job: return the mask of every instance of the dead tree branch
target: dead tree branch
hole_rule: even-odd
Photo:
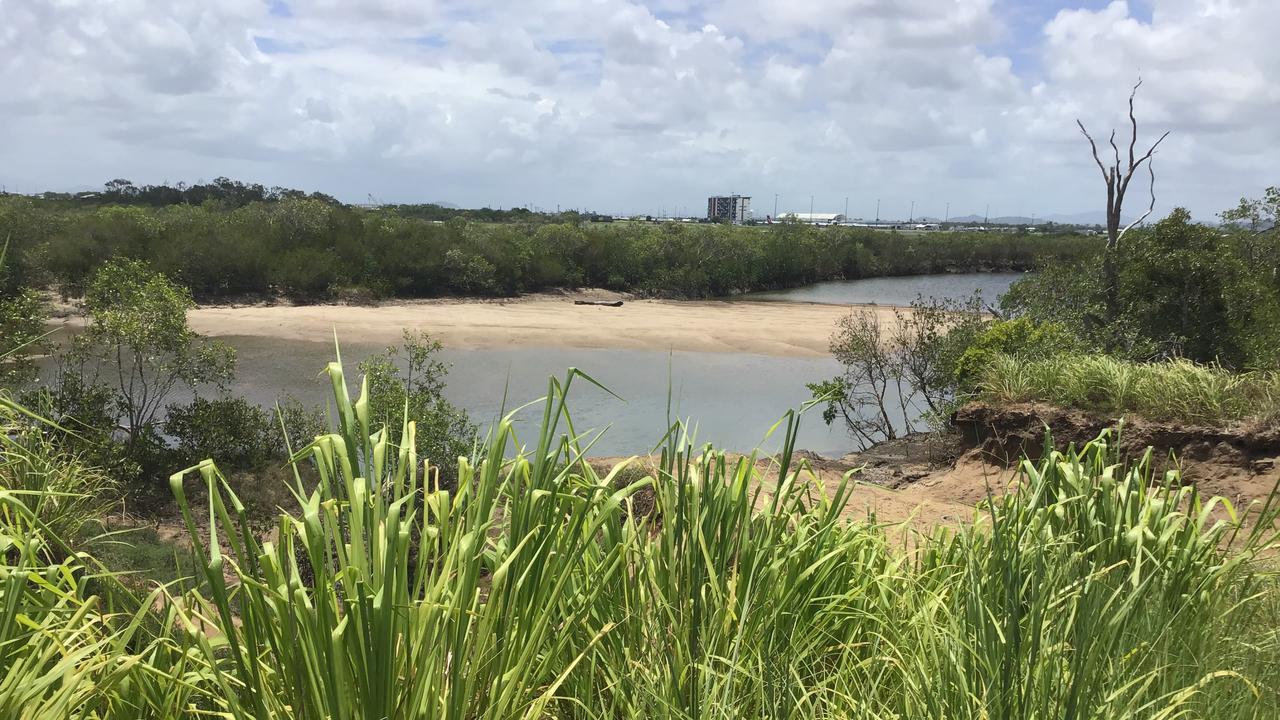
[[[1133,223],[1121,230],[1121,215],[1123,203],[1131,181],[1145,162],[1149,165],[1156,150],[1169,134],[1165,132],[1140,157],[1137,152],[1138,130],[1135,108],[1136,93],[1143,83],[1140,77],[1131,90],[1128,102],[1128,116],[1131,132],[1128,148],[1127,164],[1123,158],[1116,140],[1116,130],[1112,130],[1108,142],[1113,149],[1114,163],[1107,167],[1101,160],[1096,143],[1081,121],[1077,118],[1077,124],[1081,132],[1089,142],[1093,159],[1101,171],[1107,192],[1107,213],[1108,249],[1114,250],[1123,232],[1139,223]],[[1154,173],[1152,177],[1151,189],[1154,193]],[[1153,211],[1153,207],[1143,217],[1143,221]]]
[[[1153,166],[1153,161],[1148,161],[1148,167],[1150,178],[1150,203],[1145,213],[1139,218],[1121,230],[1117,238],[1118,241],[1127,232],[1134,227],[1144,222],[1152,213],[1154,209],[1156,200],[1154,189],[1155,176]]]

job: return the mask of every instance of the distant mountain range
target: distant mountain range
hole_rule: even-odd
[[[1050,222],[1059,224],[1078,225],[1106,225],[1105,212],[1085,212],[1072,214],[1051,214],[1034,218],[1026,216],[1000,216],[992,217],[986,220],[989,224],[1016,225],[1042,224]],[[952,223],[981,224],[984,220],[983,216],[973,215],[968,215],[949,218]],[[1130,222],[1132,218],[1126,218],[1125,222]]]
[[[1050,214],[1033,218],[1026,216],[1000,216],[988,218],[987,222],[991,224],[1016,225],[1041,224],[1052,222],[1058,224],[1091,226],[1095,225],[1102,226],[1106,224],[1105,212],[1099,211],[1068,214],[1060,213]],[[955,223],[981,224],[984,218],[975,214],[953,217],[949,221]],[[1122,225],[1131,223],[1140,216],[1124,214],[1122,218]],[[1148,222],[1156,220],[1160,216],[1153,216]]]

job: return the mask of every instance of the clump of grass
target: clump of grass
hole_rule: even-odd
[[[1002,354],[994,356],[982,371],[979,384],[980,397],[997,402],[1045,402],[1092,411],[1121,414],[1134,414],[1156,421],[1220,424],[1237,421],[1256,421],[1272,425],[1280,423],[1280,373],[1268,372],[1236,373],[1215,365],[1200,365],[1183,359],[1154,363],[1138,363],[1101,355],[1064,354],[1044,359],[1030,360]]]
[[[53,537],[60,538],[69,546],[87,546],[101,528],[101,519],[118,496],[118,483],[105,472],[88,464],[79,456],[59,448],[42,432],[43,428],[11,409],[0,405],[0,489],[24,500],[26,506]],[[46,543],[45,550],[53,551]]]
[[[723,452],[693,446],[678,425],[668,435],[656,470],[592,469],[567,412],[570,385],[591,380],[577,371],[549,384],[539,435],[522,444],[509,416],[498,423],[478,459],[459,458],[457,490],[442,489],[415,450],[416,425],[407,417],[394,435],[370,422],[368,397],[349,398],[342,367],[330,364],[337,428],[297,451],[295,462],[313,465],[316,480],[292,479],[299,510],[282,513],[267,539],[254,534],[250,513],[211,460],[174,475],[171,482],[192,538],[198,583],[139,605],[136,614],[92,619],[100,628],[128,627],[160,606],[167,615],[151,636],[89,646],[60,683],[28,685],[51,667],[35,660],[77,646],[62,634],[94,638],[76,613],[50,613],[44,585],[28,574],[9,573],[0,584],[0,611],[15,601],[37,621],[0,628],[0,670],[19,668],[19,680],[0,686],[0,709],[37,706],[66,687],[81,688],[86,698],[61,707],[72,717],[377,718],[918,718],[1268,718],[1280,714],[1280,641],[1273,631],[1280,589],[1256,559],[1274,546],[1272,506],[1237,508],[1182,486],[1176,474],[1154,477],[1149,457],[1123,468],[1108,433],[1081,448],[1023,463],[1012,494],[992,497],[971,524],[921,537],[906,551],[876,518],[849,520],[853,475],[830,489],[807,481],[802,462],[792,459],[797,414],[786,416],[784,450],[766,473],[752,455],[734,461]],[[187,492],[198,484],[211,522],[199,526]],[[68,603],[88,603],[83,587],[62,579]],[[630,512],[632,498],[651,492],[654,513]],[[76,557],[59,576],[72,579],[89,561]]]

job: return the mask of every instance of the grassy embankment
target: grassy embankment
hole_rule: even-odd
[[[980,510],[974,523],[922,538],[907,553],[874,518],[849,522],[841,511],[854,478],[826,497],[804,482],[786,449],[767,478],[748,459],[732,465],[719,452],[686,448],[677,432],[669,435],[658,473],[620,487],[620,469],[602,478],[579,461],[565,396],[578,374],[550,384],[539,437],[515,460],[502,461],[517,443],[508,420],[495,427],[483,457],[458,461],[458,492],[437,492],[412,448],[413,423],[393,431],[370,426],[367,397],[350,400],[340,365],[331,364],[337,428],[297,450],[296,462],[313,464],[320,480],[312,486],[296,479],[299,510],[283,514],[269,540],[249,532],[245,510],[209,461],[172,477],[195,549],[199,582],[157,589],[149,598],[130,598],[86,556],[69,555],[38,505],[46,495],[0,490],[0,670],[0,716],[21,718],[226,716],[234,718],[729,717],[1271,718],[1280,713],[1280,586],[1259,557],[1273,542],[1274,507],[1238,508],[1231,523],[1208,519],[1217,504],[1171,477],[1152,478],[1147,462],[1119,468],[1106,436],[1074,453],[1023,465],[1017,489]],[[654,511],[640,514],[636,499],[651,492]],[[187,502],[200,487],[208,492],[204,506]]]
[[[979,385],[979,397],[996,403],[1045,402],[1068,408],[1119,415],[1137,415],[1149,420],[1214,425],[1251,421],[1270,426],[1280,425],[1280,373],[1270,371],[1234,372],[1215,365],[1201,365],[1184,360],[1150,363],[1139,363],[1104,355],[1070,353],[1032,360],[997,354],[983,369]]]

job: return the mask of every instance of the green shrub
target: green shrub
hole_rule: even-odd
[[[1033,276],[1016,282],[1001,301],[1006,310],[1042,323],[1060,323],[1080,340],[1084,350],[1109,352],[1134,361],[1183,357],[1201,363],[1218,363],[1235,370],[1280,369],[1280,287],[1274,269],[1275,234],[1269,240],[1254,232],[1235,231],[1193,222],[1188,211],[1178,208],[1150,228],[1131,230],[1117,249],[1117,309],[1114,317],[1107,314],[1099,255],[1082,261],[1051,263]]]
[[[277,401],[271,421],[269,446],[282,454],[289,448],[297,449],[311,442],[315,437],[328,432],[328,424],[320,407],[316,406],[308,406],[292,395],[286,395]]]
[[[249,469],[257,467],[271,457],[283,457],[283,447],[272,445],[273,436],[271,420],[266,412],[256,405],[242,398],[227,397],[215,399],[196,398],[189,404],[167,406],[163,430],[173,441],[183,463],[191,464],[207,458],[217,457],[229,469]]]
[[[1065,326],[1057,323],[1039,323],[1024,317],[1007,320],[996,320],[989,323],[975,334],[964,349],[955,365],[956,382],[963,388],[973,388],[982,376],[983,370],[997,353],[1027,359],[1043,359],[1058,353],[1070,352],[1078,348],[1078,344]]]
[[[452,487],[456,479],[456,458],[472,454],[477,430],[465,412],[448,401],[443,395],[448,366],[436,356],[443,347],[425,332],[417,333],[405,330],[401,345],[388,347],[384,352],[364,359],[359,366],[371,395],[367,418],[372,427],[385,427],[397,442],[402,441],[399,431],[406,416],[415,419],[418,430],[414,445],[417,453],[432,460],[444,487]]]

